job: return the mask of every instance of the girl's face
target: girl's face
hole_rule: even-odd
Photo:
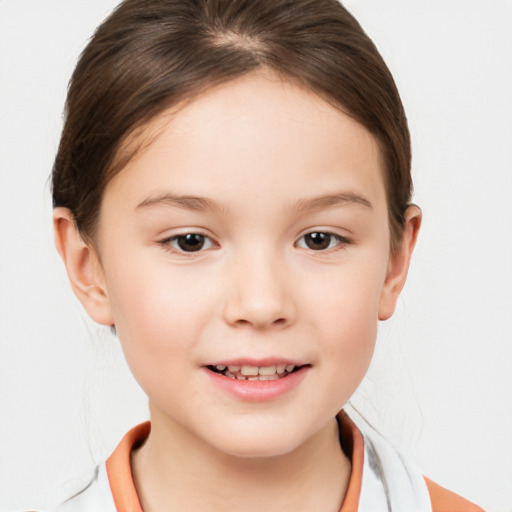
[[[326,429],[360,383],[368,367],[374,347],[378,318],[390,316],[396,297],[396,257],[391,257],[386,199],[378,143],[365,128],[312,93],[279,78],[259,72],[209,90],[173,114],[159,117],[145,131],[150,140],[106,187],[97,238],[99,256],[98,279],[105,292],[105,303],[134,375],[149,397],[153,421],[231,455],[264,456],[288,453]]]

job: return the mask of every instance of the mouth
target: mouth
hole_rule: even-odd
[[[228,378],[244,381],[275,381],[286,377],[309,365],[279,364],[264,366],[255,366],[247,364],[237,365],[225,365],[220,364],[216,365],[208,365],[207,369],[213,372],[224,376]]]

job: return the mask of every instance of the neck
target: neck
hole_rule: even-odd
[[[299,447],[289,453],[277,456],[253,458],[237,457],[221,452],[177,426],[155,420],[152,413],[152,429],[146,443],[132,455],[132,469],[135,483],[144,512],[161,512],[176,510],[199,511],[203,512],[222,510],[266,511],[270,512],[286,510],[305,512],[320,510],[338,512],[345,494],[350,474],[350,462],[340,448],[338,426],[335,419]]]

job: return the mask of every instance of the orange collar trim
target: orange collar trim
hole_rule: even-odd
[[[131,452],[145,441],[149,435],[152,424],[148,421],[131,429],[123,438],[115,450],[106,462],[107,473],[110,487],[117,512],[143,512],[136,490],[131,469]]]
[[[110,487],[117,512],[143,512],[136,490],[131,469],[131,453],[143,443],[149,435],[151,426],[149,421],[137,426],[129,431],[123,438],[106,463],[108,478]],[[352,461],[352,469],[346,495],[340,512],[357,512],[362,480],[364,453],[364,443],[361,433],[343,410],[337,417],[340,429],[340,440],[343,448]]]

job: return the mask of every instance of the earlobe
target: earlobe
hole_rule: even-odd
[[[68,208],[59,207],[54,209],[53,216],[54,232],[56,248],[64,262],[72,289],[92,319],[99,324],[108,325],[114,324],[105,281],[101,265],[96,252],[92,246],[84,241],[77,228],[72,214]]]
[[[400,245],[390,256],[386,277],[380,299],[378,315],[379,320],[386,320],[392,316],[394,312],[398,298],[402,290],[406,280],[411,257],[414,249],[421,224],[422,214],[420,209],[414,205],[410,205],[405,214],[405,224],[402,239]]]

